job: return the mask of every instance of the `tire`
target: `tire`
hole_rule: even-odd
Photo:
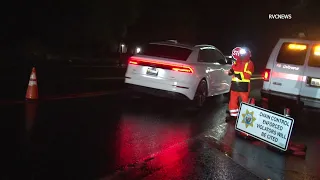
[[[205,80],[201,80],[197,88],[193,102],[196,108],[199,108],[203,107],[204,104],[207,98],[208,93],[207,82]]]

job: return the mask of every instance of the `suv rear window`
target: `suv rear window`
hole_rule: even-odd
[[[277,62],[287,64],[298,65],[302,65],[304,64],[307,51],[307,45],[303,44],[297,44],[287,43],[283,43],[283,44],[280,50],[277,58]]]
[[[309,58],[308,65],[308,66],[315,67],[320,67],[320,45],[319,45],[317,46],[316,46],[313,48]]]
[[[141,54],[149,56],[153,56],[157,57],[173,59],[184,61],[186,61],[190,55],[192,51],[192,50],[186,48],[182,48],[173,46],[166,45],[152,44],[148,44],[142,48]]]

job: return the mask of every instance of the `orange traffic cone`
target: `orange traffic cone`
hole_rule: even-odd
[[[36,71],[34,67],[33,66],[32,71],[30,77],[30,78],[27,91],[26,94],[26,99],[29,100],[37,100],[38,98],[38,88],[36,75]]]

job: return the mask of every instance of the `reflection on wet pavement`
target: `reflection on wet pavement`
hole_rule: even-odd
[[[170,147],[153,157],[147,160],[127,168],[125,171],[116,173],[112,176],[106,177],[100,180],[114,180],[137,179],[155,180],[170,179],[186,179],[190,180],[197,179],[243,179],[254,180],[261,179],[256,176],[234,162],[228,157],[217,150],[207,141],[200,136],[185,142],[180,143]]]
[[[188,143],[186,147],[182,148],[182,147],[164,153],[159,156],[165,159],[168,154],[181,154],[174,160],[163,162],[156,162],[157,160],[156,158],[153,163],[158,165],[160,164],[163,166],[159,170],[146,178],[145,179],[149,180],[157,179],[155,180],[166,179],[226,179],[230,180],[235,179],[257,180],[259,178],[235,163],[231,159],[227,157],[223,154],[219,152],[206,141],[201,138],[197,138],[197,139]],[[172,152],[177,151],[174,153]]]
[[[144,102],[150,99],[139,99],[139,100],[131,102],[131,105],[124,107],[120,122],[120,128],[118,137],[121,145],[120,150],[121,157],[118,161],[119,165],[123,165],[141,160],[169,147],[187,140],[199,134],[213,126],[217,123],[221,123],[221,121],[215,121],[210,114],[187,111],[185,105],[179,102],[173,102],[166,100],[157,99],[156,103],[153,103],[152,107]],[[218,107],[214,105],[207,109],[203,109],[202,112],[210,110],[213,114]],[[210,103],[214,103],[219,100],[219,98],[214,98]],[[209,122],[211,126],[207,126]]]
[[[2,107],[1,119],[8,117],[8,121],[3,121],[3,137],[7,137],[5,144],[8,144],[7,152],[11,154],[4,163],[9,162],[12,166],[7,166],[8,170],[16,170],[17,162],[21,163],[21,167],[18,171],[25,172],[26,178],[41,179],[80,179],[95,179],[111,173],[126,165],[139,161],[145,158],[159,153],[163,150],[196,136],[219,122],[210,116],[220,108],[216,102],[220,98],[212,100],[211,105],[199,112],[186,110],[183,103],[176,103],[166,100],[157,99],[153,106],[146,104],[149,98],[135,100],[122,98],[118,96],[111,97],[101,97],[33,103],[28,103]],[[14,141],[16,144],[11,145]]]
[[[242,179],[252,179],[258,178],[246,170],[249,170],[260,177],[275,179],[316,179],[320,178],[319,169],[319,156],[320,140],[318,131],[319,123],[315,118],[320,116],[318,112],[306,112],[296,117],[292,138],[296,143],[306,143],[308,147],[306,159],[276,153],[266,149],[265,144],[255,141],[247,141],[235,136],[234,124],[224,122],[227,105],[226,99],[221,96],[215,97],[208,101],[206,106],[198,112],[188,109],[184,102],[175,102],[160,98],[130,98],[117,95],[34,103],[28,103],[17,105],[2,105],[0,115],[2,122],[1,130],[3,147],[2,162],[5,168],[1,179],[14,179],[23,173],[26,179],[98,179],[111,176],[114,172],[123,173],[122,179],[133,179],[133,177],[152,179],[227,179]]]

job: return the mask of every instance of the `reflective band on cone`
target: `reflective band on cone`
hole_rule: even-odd
[[[30,80],[28,85],[30,86],[34,86],[37,85],[37,82],[32,80]]]
[[[36,80],[36,75],[32,72],[31,76],[30,77],[31,80]]]

